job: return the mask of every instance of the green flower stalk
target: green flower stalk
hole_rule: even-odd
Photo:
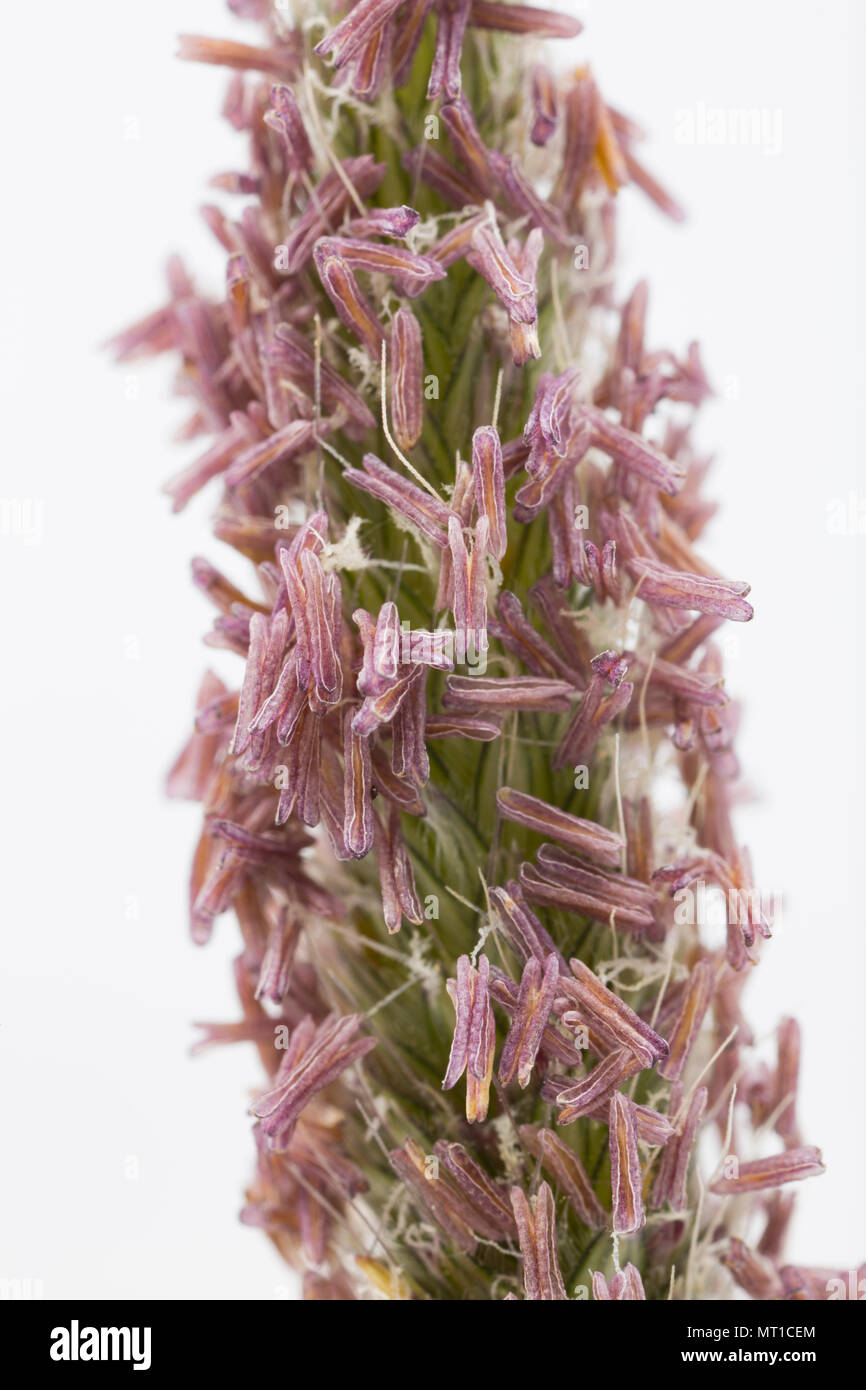
[[[486,0],[362,0],[332,13],[239,0],[231,8],[259,24],[259,45],[184,37],[181,56],[234,68],[224,114],[250,142],[249,168],[214,181],[243,202],[234,217],[210,206],[206,219],[228,255],[225,296],[201,297],[178,261],[170,266],[170,303],[118,340],[122,357],[170,348],[182,357],[181,388],[195,403],[187,435],[208,437],[205,452],[168,489],[177,509],[216,478],[223,490],[213,530],[253,565],[249,592],[198,558],[193,577],[218,610],[209,642],[240,657],[238,688],[204,677],[193,736],[169,775],[170,793],[202,801],[205,818],[191,877],[192,936],[206,942],[216,918],[232,911],[240,929],[238,1023],[205,1026],[201,1043],[255,1042],[266,1074],[252,1105],[258,1162],[242,1219],[263,1229],[315,1299],[700,1299],[732,1296],[736,1283],[755,1298],[826,1298],[828,1274],[784,1264],[790,1183],[823,1171],[819,1151],[802,1144],[795,1107],[800,1034],[793,1019],[779,1026],[777,1066],[756,1063],[739,1001],[772,924],[731,821],[736,711],[726,694],[716,633],[723,622],[751,619],[747,585],[720,578],[694,547],[713,510],[700,491],[706,466],[690,444],[691,419],[709,390],[694,344],[681,357],[645,343],[646,286],[621,301],[614,286],[616,197],[631,184],[680,215],[637,158],[638,128],[604,102],[588,67],[562,79],[544,64],[538,38],[575,35],[580,25],[550,12]],[[706,895],[725,898],[728,940],[718,947],[706,932]],[[676,772],[680,805],[664,810],[657,789]]]

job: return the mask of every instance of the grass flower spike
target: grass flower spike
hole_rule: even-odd
[[[702,492],[707,463],[691,442],[691,422],[710,390],[695,344],[674,353],[647,340],[647,285],[625,292],[615,282],[617,202],[648,195],[667,216],[681,214],[642,163],[636,124],[606,102],[588,66],[559,76],[554,43],[582,26],[549,10],[490,0],[298,0],[291,6],[236,0],[230,8],[250,23],[249,43],[185,35],[180,56],[229,70],[225,113],[249,150],[244,170],[214,180],[238,210],[206,209],[207,222],[227,255],[224,289],[207,295],[174,259],[166,305],[116,340],[119,358],[174,352],[199,456],[166,489],[179,510],[207,487],[216,504],[214,536],[248,562],[246,587],[197,558],[192,577],[216,610],[208,642],[237,665],[233,685],[206,673],[190,739],[170,773],[170,794],[201,801],[204,816],[189,880],[191,934],[237,933],[237,1020],[204,1026],[200,1045],[253,1042],[263,1064],[251,1110],[253,1172],[243,1213],[301,1274],[306,1299],[615,1300],[824,1297],[828,1272],[791,1267],[783,1255],[792,1183],[822,1173],[821,1154],[802,1139],[795,1101],[800,1033],[783,1019],[776,1068],[756,1060],[741,992],[762,955],[772,969],[771,925],[734,824],[737,708],[724,684],[718,629],[753,618],[748,584],[716,573],[697,548],[713,508]],[[714,941],[694,904],[706,888],[727,896],[727,940]],[[673,771],[682,789],[677,807],[657,794]]]

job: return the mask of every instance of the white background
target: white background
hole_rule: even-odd
[[[196,219],[211,173],[241,166],[242,144],[216,116],[226,75],[173,60],[176,31],[250,35],[216,0],[164,0],[136,6],[52,2],[11,11],[3,103],[3,497],[43,504],[42,538],[0,535],[4,951],[0,1022],[4,1133],[0,1179],[0,1277],[41,1280],[45,1296],[284,1298],[294,1285],[262,1236],[235,1223],[253,1157],[245,1102],[259,1067],[251,1049],[224,1049],[190,1061],[191,1019],[231,1019],[233,928],[226,918],[206,951],[188,945],[183,905],[197,809],[163,801],[161,776],[186,731],[205,652],[199,640],[211,617],[187,579],[190,555],[224,550],[207,536],[212,496],[174,520],[158,487],[190,454],[170,441],[184,408],[169,400],[166,364],[117,372],[98,351],[101,340],[163,299],[159,267],[172,248],[185,254],[207,288],[220,285],[222,254]],[[708,551],[728,575],[751,580],[757,615],[729,662],[729,686],[748,705],[739,748],[758,801],[739,817],[766,891],[785,891],[785,924],[750,988],[750,1011],[762,1036],[783,1011],[799,1015],[807,1037],[801,1103],[807,1140],[822,1143],[829,1173],[804,1187],[790,1256],[846,1269],[865,1257],[862,853],[864,848],[862,613],[864,536],[827,533],[827,504],[866,491],[863,469],[863,93],[863,5],[792,0],[593,0],[573,9],[588,23],[567,59],[591,62],[604,94],[651,130],[645,159],[690,208],[686,228],[670,226],[635,193],[623,196],[623,290],[645,273],[652,281],[651,341],[679,348],[698,336],[721,396],[707,412],[701,439],[720,453],[710,486],[723,505]],[[700,107],[781,112],[782,146],[682,144],[683,111],[700,120]]]

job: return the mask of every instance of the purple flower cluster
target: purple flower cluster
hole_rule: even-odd
[[[702,1287],[729,1275],[754,1298],[820,1298],[824,1272],[786,1267],[781,1248],[792,1205],[780,1188],[823,1170],[819,1152],[801,1143],[795,1110],[800,1035],[792,1019],[780,1026],[777,1064],[756,1062],[739,997],[771,924],[755,905],[750,862],[733,829],[736,710],[724,690],[716,628],[752,618],[747,585],[718,576],[693,548],[710,514],[689,421],[710,390],[694,345],[682,358],[647,346],[645,284],[614,310],[609,287],[616,191],[634,183],[674,217],[679,211],[635,156],[640,130],[604,102],[588,68],[563,81],[534,61],[510,75],[521,110],[490,148],[491,111],[474,111],[461,80],[461,54],[509,51],[490,34],[569,37],[581,26],[551,12],[487,0],[357,0],[310,50],[309,23],[293,29],[265,0],[236,0],[232,9],[267,26],[262,47],[186,36],[181,56],[234,68],[224,113],[250,140],[250,168],[214,183],[251,200],[235,220],[210,206],[205,217],[228,256],[224,297],[208,300],[174,260],[167,305],[118,339],[121,357],[172,349],[194,411],[183,436],[209,442],[168,490],[179,509],[215,478],[224,488],[214,532],[256,566],[260,593],[252,598],[203,559],[194,561],[194,580],[217,611],[209,643],[243,658],[238,690],[209,673],[201,685],[194,733],[169,775],[171,794],[201,801],[205,815],[189,885],[192,934],[200,943],[232,908],[244,941],[236,972],[242,1020],[205,1028],[201,1044],[243,1040],[257,1044],[269,1080],[252,1106],[260,1163],[245,1212],[305,1274],[305,1297],[512,1297],[515,1254],[526,1299],[565,1299],[584,1270],[597,1300],[666,1297],[674,1255],[687,1239]],[[502,749],[496,779],[474,811],[496,818],[483,877],[482,932],[456,945],[437,933],[416,878],[451,888],[446,853],[432,870],[418,849],[430,805],[437,833],[457,809],[444,760],[430,767],[436,743]],[[434,310],[456,275],[486,287],[481,332],[504,391],[485,418],[471,382],[456,413],[463,437],[445,442],[454,475],[443,483],[412,455],[434,429],[424,383],[434,332],[444,361],[449,344]],[[408,1042],[369,982],[407,923],[422,944],[407,982],[425,989],[426,1043]],[[675,904],[698,883],[708,883],[749,907],[730,911],[724,946],[678,929]],[[357,517],[378,528],[392,586],[366,607],[357,600],[359,561],[346,558]],[[617,321],[601,371],[564,362],[553,345],[593,311]],[[406,88],[442,121],[451,157],[411,139],[392,111]],[[674,833],[652,800],[652,758],[666,758],[681,771],[688,809]],[[599,276],[557,307],[554,276],[586,241]],[[698,1136],[709,1128],[722,1140],[722,1158],[696,1208],[690,1178]],[[579,768],[609,788],[577,812],[558,803]],[[368,153],[338,124],[344,107],[359,130],[379,102],[385,134]],[[753,1130],[776,1133],[777,1153],[741,1159]],[[610,760],[621,739],[641,774],[620,779]],[[763,1218],[763,1234],[747,1246],[737,1213]],[[445,1040],[444,1097],[427,1075]],[[410,600],[431,626],[406,630],[400,611]],[[489,674],[459,674],[467,651],[491,663]],[[490,1128],[494,1103],[509,1133]],[[465,1077],[465,1103],[449,1096]]]

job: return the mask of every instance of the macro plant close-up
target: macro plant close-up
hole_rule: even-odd
[[[740,998],[774,925],[736,827],[738,705],[726,686],[718,630],[754,618],[747,581],[721,575],[700,554],[701,531],[715,510],[691,422],[710,391],[697,343],[662,347],[646,338],[647,283],[624,287],[617,273],[617,207],[623,196],[648,197],[675,220],[682,212],[642,161],[640,126],[605,100],[588,65],[561,74],[554,43],[581,30],[568,14],[485,0],[364,0],[347,6],[232,4],[253,26],[249,44],[183,35],[180,57],[230,69],[224,116],[248,139],[248,163],[216,181],[247,200],[234,219],[210,207],[209,226],[226,253],[225,293],[208,299],[179,260],[171,264],[169,302],[116,340],[118,357],[175,352],[201,456],[168,485],[178,511],[213,477],[223,487],[213,531],[250,561],[250,585],[240,590],[205,557],[193,560],[193,578],[217,610],[207,642],[238,654],[236,685],[204,675],[192,735],[170,772],[169,794],[201,801],[204,819],[190,877],[190,931],[203,944],[224,913],[236,920],[238,1019],[203,1026],[199,1045],[254,1041],[264,1069],[252,1107],[255,1168],[243,1213],[302,1275],[305,1299],[598,1299],[827,1298],[828,1273],[786,1263],[785,1238],[797,1183],[825,1170],[796,1110],[801,1031],[794,1017],[779,1019],[775,1065],[756,1061]],[[725,901],[726,940],[706,944],[699,903],[709,893]],[[676,776],[679,798],[658,794]]]
[[[7,457],[0,526],[6,629],[7,940],[0,989],[0,1052],[10,1133],[0,1189],[0,1302],[16,1301],[20,1346],[55,1361],[129,1361],[138,1370],[191,1363],[220,1373],[298,1315],[263,1302],[656,1302],[654,1335],[622,1339],[625,1360],[820,1361],[846,1315],[817,1304],[866,1300],[861,1034],[863,973],[862,492],[862,81],[866,12],[838,0],[809,28],[804,1],[746,0],[697,8],[681,0],[549,0],[169,0],[129,12],[101,1],[87,30],[66,6],[19,15],[21,53],[46,48],[37,96],[25,64],[9,78],[10,185],[25,197],[8,226]]]

